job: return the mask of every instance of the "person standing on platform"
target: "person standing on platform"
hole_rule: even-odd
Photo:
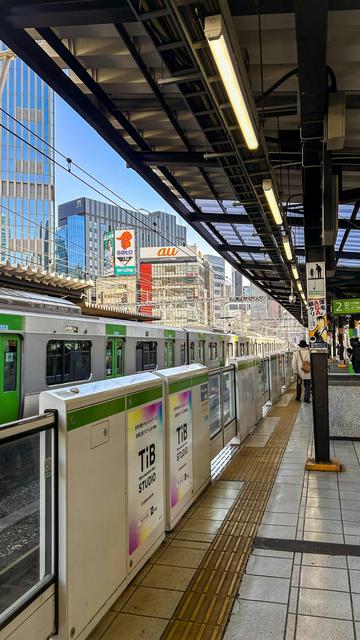
[[[296,400],[301,401],[302,382],[304,382],[304,402],[310,403],[311,381],[311,373],[310,354],[308,346],[305,340],[300,340],[298,350],[294,352],[292,366],[293,372],[297,379],[296,394]]]
[[[354,371],[356,374],[360,374],[360,344],[359,339],[360,338],[356,337],[352,339],[352,350],[351,361]]]

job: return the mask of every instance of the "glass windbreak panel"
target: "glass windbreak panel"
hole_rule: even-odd
[[[186,362],[186,355],[185,342],[181,342],[180,347],[180,365],[184,365]]]
[[[4,374],[3,391],[15,391],[17,386],[17,352],[18,354],[17,344],[18,344],[16,340],[7,340],[4,345]]]
[[[113,358],[112,354],[113,346],[113,341],[110,339],[106,341],[105,366],[106,374],[107,377],[111,377],[113,375],[112,362]]]
[[[220,374],[215,374],[210,376],[209,377],[209,413],[210,435],[211,439],[213,437],[221,431],[221,398],[220,394],[221,388]]]
[[[43,583],[53,577],[52,554],[53,537],[52,520],[53,482],[52,471],[54,467],[53,452],[53,430],[25,436],[0,445],[0,625],[5,622],[6,618],[34,596]]]
[[[122,340],[116,340],[115,345],[115,375],[118,376],[122,376],[124,373],[124,368],[123,364],[124,360],[124,341]]]
[[[225,426],[235,419],[235,404],[234,381],[234,371],[227,371],[223,373],[223,422],[224,426]]]

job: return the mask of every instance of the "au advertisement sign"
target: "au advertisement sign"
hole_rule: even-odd
[[[115,230],[115,259],[114,274],[117,276],[134,275],[136,271],[136,263],[135,258],[136,254],[135,243],[135,230],[125,229],[127,230]]]
[[[129,552],[130,556],[141,546],[156,528],[163,518],[163,420],[162,401],[157,401],[128,411],[128,507],[129,529]]]
[[[326,299],[317,299],[315,300],[308,300],[308,320],[309,342],[311,348],[327,348],[328,339],[327,332],[327,324],[326,303]]]
[[[192,489],[193,485],[192,433],[192,395],[190,389],[171,394],[169,397],[169,418],[170,442],[171,493],[170,502],[172,508]]]

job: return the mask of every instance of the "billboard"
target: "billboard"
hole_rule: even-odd
[[[103,276],[110,276],[114,275],[114,231],[108,231],[104,233],[103,240]]]
[[[114,255],[114,275],[118,276],[135,275],[136,271],[136,263],[135,258],[136,254],[135,243],[135,231],[127,229],[125,230],[116,230],[114,236],[114,246],[115,250]]]

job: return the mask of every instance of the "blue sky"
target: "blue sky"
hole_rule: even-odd
[[[161,210],[171,213],[175,213],[169,205],[133,170],[127,169],[124,161],[87,123],[60,98],[56,95],[55,112],[56,121],[55,144],[56,148],[81,166],[126,200],[134,207],[149,210]],[[56,204],[84,196],[106,201],[89,187],[83,185],[75,178],[61,169],[56,169]],[[188,244],[196,243],[204,253],[216,253],[192,228],[188,226]],[[179,223],[186,224],[178,215]]]

